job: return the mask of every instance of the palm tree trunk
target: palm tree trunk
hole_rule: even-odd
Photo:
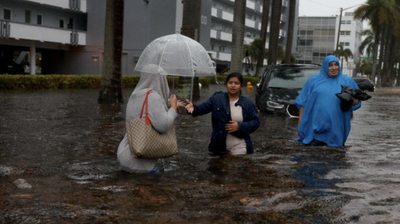
[[[246,2],[246,0],[236,0],[234,4],[234,12],[232,36],[232,48],[231,61],[230,72],[237,72],[242,73],[243,48],[244,36],[245,28]]]
[[[295,25],[296,4],[296,2],[298,0],[290,0],[289,11],[289,21],[287,35],[287,40],[285,54],[285,60],[284,58],[285,63],[291,63],[291,53],[293,42],[294,31]]]
[[[391,37],[391,43],[389,49],[389,60],[388,67],[390,87],[391,86],[395,83],[396,76],[395,73],[394,64],[395,66],[396,53],[395,49],[397,49],[397,38],[396,36],[392,34]]]
[[[381,35],[380,51],[379,56],[379,60],[377,70],[377,86],[380,87],[381,87],[382,81],[382,68],[384,56],[385,44],[387,30],[387,26],[385,25],[383,25]]]
[[[201,15],[201,0],[192,0],[188,1],[184,1],[183,8],[183,12],[182,27],[181,34],[200,42],[200,37]],[[193,94],[191,100],[197,101],[200,97],[199,80],[198,76],[194,78],[193,86],[192,87],[192,77],[181,77],[179,82],[180,90],[177,94],[179,98],[184,99],[189,99],[188,94],[190,97],[190,88],[193,88]],[[181,91],[183,90],[189,90],[187,91]]]
[[[387,87],[391,86],[391,79],[390,75],[389,66],[390,61],[389,57],[391,53],[389,46],[391,39],[391,32],[389,27],[387,30],[385,43],[384,56],[384,60],[383,71],[381,72],[382,80],[382,85],[383,87]]]
[[[275,64],[277,60],[278,54],[279,37],[280,29],[280,21],[282,4],[282,0],[273,0],[272,5],[271,22],[269,40],[268,60],[268,64]]]
[[[377,24],[375,32],[374,46],[373,57],[373,62],[371,74],[372,81],[375,85],[376,83],[376,72],[378,56],[378,51],[380,36],[381,29],[381,25]]]
[[[265,48],[267,36],[268,24],[269,18],[270,4],[270,0],[264,0],[263,3],[262,23],[261,26],[260,36],[262,40],[264,52],[265,52]],[[258,62],[256,72],[257,70],[257,75],[259,76],[262,74],[258,74],[260,69],[263,65],[264,59],[263,60]]]
[[[122,86],[121,78],[122,76],[121,72],[122,62],[123,34],[124,10],[124,0],[107,0],[106,7],[105,32],[104,33],[105,37],[104,46],[104,53],[103,72],[101,82],[101,87],[98,99],[98,102],[103,103],[123,103]]]

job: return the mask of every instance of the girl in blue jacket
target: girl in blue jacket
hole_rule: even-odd
[[[190,101],[186,99],[187,104],[186,109],[193,117],[206,114],[212,111],[212,124],[213,130],[209,147],[209,152],[216,154],[227,154],[229,153],[234,155],[241,154],[249,154],[253,153],[253,146],[251,141],[250,134],[257,130],[260,125],[260,121],[258,116],[258,112],[255,106],[251,100],[241,95],[241,88],[243,85],[243,76],[239,73],[231,73],[226,80],[227,92],[217,92],[206,101],[198,105],[194,105]]]

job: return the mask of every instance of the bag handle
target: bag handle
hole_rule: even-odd
[[[145,104],[146,106],[146,124],[148,125],[150,124],[150,120],[148,114],[148,96],[152,91],[153,90],[149,90],[146,95],[146,97],[143,104],[140,116],[141,119],[142,117],[143,111]]]

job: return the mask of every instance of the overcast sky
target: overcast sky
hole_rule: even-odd
[[[331,16],[340,15],[340,8],[344,9],[349,8],[349,9],[342,11],[345,12],[352,12],[358,7],[362,4],[363,4],[368,0],[299,0],[299,16]]]

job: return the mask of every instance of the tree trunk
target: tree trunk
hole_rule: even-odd
[[[383,58],[384,58],[383,71],[381,72],[382,80],[381,86],[383,87],[387,87],[391,86],[390,82],[391,80],[389,68],[389,57],[391,53],[389,46],[391,38],[392,34],[391,36],[390,28],[388,28],[386,33],[385,42],[385,46]]]
[[[269,40],[268,61],[268,65],[272,64],[276,64],[276,63],[278,56],[279,35],[280,31],[280,21],[282,4],[282,0],[273,0],[272,5],[271,22]]]
[[[372,81],[375,85],[376,84],[376,80],[375,82],[376,76],[377,61],[378,53],[379,42],[380,38],[381,26],[378,24],[376,28],[375,34],[374,45],[373,58],[373,62],[371,74]]]
[[[285,53],[285,57],[284,62],[287,63],[291,63],[291,58],[294,32],[295,24],[296,5],[296,1],[298,0],[290,0],[289,13],[289,21],[287,35],[287,40]]]
[[[270,0],[264,0],[263,3],[262,23],[261,26],[260,36],[262,40],[262,45],[265,52],[266,39],[267,39],[268,24],[269,18],[270,4]],[[263,66],[264,58],[262,61],[257,63],[257,67],[256,69],[257,73],[255,73],[259,76],[260,76],[259,71],[262,66]],[[265,55],[264,56],[265,58]]]
[[[386,38],[385,39],[387,32],[387,26],[385,25],[383,25],[381,35],[380,51],[379,56],[379,60],[377,70],[377,86],[380,87],[381,87],[382,81],[382,68],[384,56],[384,54]]]
[[[232,48],[231,61],[230,72],[237,72],[242,73],[243,48],[244,36],[245,28],[246,2],[246,0],[236,0],[234,4],[234,12],[232,36]]]
[[[183,2],[183,14],[181,34],[200,42],[201,10],[201,0],[187,0]],[[200,98],[199,79],[200,78],[196,77],[194,79],[193,87],[191,87],[192,83],[192,78],[186,77],[180,77],[180,81],[178,85],[182,88],[179,89],[184,90],[189,88],[193,88],[193,95],[191,100],[195,101]],[[184,99],[189,99],[186,91],[180,91],[177,96]],[[190,91],[189,94],[190,96]]]
[[[400,86],[400,77],[399,68],[397,66],[393,66],[394,72],[393,76],[394,74],[395,79],[397,79],[396,84],[396,86]],[[396,52],[393,52],[393,57],[395,58],[394,63],[396,65],[400,64],[400,56],[398,51],[394,51]],[[400,43],[397,41],[395,42],[396,44],[394,49],[399,49],[399,47]]]
[[[123,103],[122,86],[121,78],[122,76],[121,72],[122,62],[123,34],[124,10],[124,0],[107,0],[106,10],[104,47],[104,51],[103,72],[101,82],[101,87],[98,99],[98,103]]]
[[[393,86],[395,82],[396,77],[394,68],[396,56],[396,50],[395,50],[397,46],[396,41],[397,43],[397,38],[396,36],[392,34],[391,37],[390,45],[388,54],[389,54],[388,72],[389,76],[389,80],[390,86]]]

